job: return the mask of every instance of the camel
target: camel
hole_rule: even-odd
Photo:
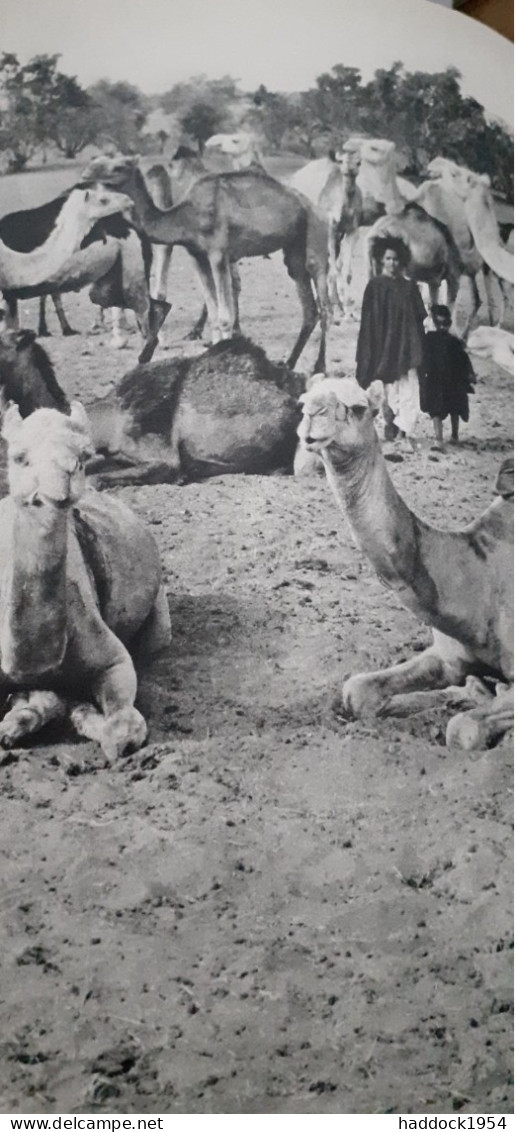
[[[507,285],[514,286],[514,252],[502,242],[488,175],[475,173],[448,159],[436,157],[427,166],[428,179],[420,187],[415,198],[428,214],[445,226],[450,233],[459,252],[464,272],[470,277],[475,309],[480,305],[481,295],[485,299],[490,315],[500,304],[500,295],[496,295],[496,281],[493,287],[493,275],[501,290],[501,321],[503,317]]]
[[[134,229],[123,216],[110,216],[95,225],[73,252],[62,261],[57,270],[49,271],[42,281],[31,280],[26,286],[3,288],[11,325],[17,325],[17,300],[50,294],[54,297],[64,333],[74,333],[65,318],[61,300],[61,292],[79,289],[91,283],[90,300],[102,307],[126,306],[135,310],[144,342],[140,357],[143,361],[151,357],[156,345],[158,332],[170,307],[165,301],[151,300],[149,294],[150,246]],[[7,215],[0,222],[0,234],[14,249],[35,254],[45,246],[42,242],[55,224],[62,223],[63,211],[66,215],[70,194],[65,194],[39,207]],[[40,309],[40,331],[45,332],[46,325]],[[85,190],[73,189],[71,195]]]
[[[339,272],[337,262],[342,244],[342,271],[349,283],[351,272],[351,263],[358,237],[362,211],[362,196],[357,184],[359,163],[352,153],[341,153],[338,161],[329,156],[313,160],[296,172],[289,180],[290,186],[303,194],[310,200],[327,226],[328,238],[328,258],[329,262],[328,281],[332,301],[342,306],[338,289],[338,278]]]
[[[467,350],[475,356],[492,359],[497,364],[512,374],[514,373],[514,334],[498,327],[488,326],[479,326],[468,335],[467,344]]]
[[[39,409],[23,421],[16,406],[10,406],[4,414],[2,434],[8,445],[9,495],[0,502],[0,518],[3,534],[0,546],[0,698],[9,700],[0,728],[0,745],[9,749],[50,721],[68,715],[77,733],[99,743],[107,762],[142,746],[148,733],[145,721],[134,705],[137,688],[136,673],[128,648],[138,646],[148,655],[170,644],[170,624],[156,544],[140,518],[115,499],[84,490],[84,463],[91,449],[86,414],[79,403],[72,404],[69,418],[52,409]]]
[[[183,483],[229,473],[265,473],[282,468],[291,470],[296,444],[296,430],[299,419],[298,399],[304,388],[304,379],[286,368],[272,364],[261,349],[245,339],[233,339],[211,347],[198,358],[167,359],[135,368],[124,376],[114,391],[87,406],[94,453],[85,470],[94,475],[97,486],[131,483],[179,482]],[[28,331],[0,333],[0,406],[8,401],[16,403],[23,418],[42,405],[68,413],[70,408],[45,351]]]
[[[397,594],[402,604],[433,629],[433,644],[412,659],[376,672],[353,675],[345,681],[342,692],[343,714],[351,719],[395,712],[397,696],[425,689],[449,689],[451,685],[463,685],[468,677],[483,677],[501,682],[496,697],[481,683],[482,702],[448,721],[446,745],[466,749],[489,746],[512,725],[512,715],[513,645],[512,618],[513,513],[512,461],[503,462],[497,486],[499,496],[478,519],[458,532],[433,528],[414,514],[398,494],[388,474],[374,423],[376,390],[365,393],[353,379],[329,378],[316,382],[302,398],[303,416],[298,432],[304,449],[321,457],[330,486],[340,508],[344,510],[358,544],[371,561],[382,584]]]
[[[327,317],[327,243],[324,225],[308,203],[264,172],[255,169],[207,175],[195,182],[182,202],[166,212],[157,209],[148,193],[140,170],[134,160],[97,158],[92,161],[86,173],[90,178],[127,192],[134,202],[141,229],[153,243],[178,244],[185,246],[193,258],[204,294],[215,341],[231,337],[235,329],[236,308],[229,265],[243,257],[265,255],[281,249],[288,272],[295,282],[303,313],[302,326],[287,363],[293,369],[319,318],[321,325],[321,340],[316,369],[324,370]]]
[[[232,134],[219,134],[213,135],[205,142],[205,149],[218,152],[226,155],[231,158],[232,168],[236,170],[248,168],[254,165],[263,168],[263,158],[257,142],[253,134],[243,131]]]
[[[152,251],[153,299],[157,309],[165,312],[160,324],[161,325],[170,307],[167,301],[167,285],[172,249],[164,245],[155,245]],[[172,200],[170,178],[166,168],[157,162],[144,172],[145,181],[149,192],[155,204],[162,209],[172,207]],[[112,323],[112,345],[119,350],[127,345],[126,332],[127,328],[122,307],[113,306],[110,311]],[[91,328],[91,333],[104,328],[104,306],[99,306],[97,315]],[[59,317],[58,304],[54,295],[55,310]],[[44,304],[46,298],[42,297],[40,303]]]
[[[61,269],[66,262],[79,248],[84,238],[100,219],[119,213],[130,213],[131,203],[127,197],[119,192],[108,191],[99,185],[93,187],[73,189],[63,204],[50,232],[43,243],[29,252],[15,251],[0,239],[0,287],[3,291],[35,286],[44,282]]]

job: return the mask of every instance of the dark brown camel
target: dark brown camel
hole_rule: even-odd
[[[91,283],[90,300],[102,307],[127,307],[134,310],[145,343],[139,359],[145,361],[151,358],[157,342],[157,335],[169,308],[168,304],[150,299],[149,284],[151,253],[149,241],[121,216],[113,216],[97,223],[82,243],[81,247],[55,276],[36,286],[3,292],[11,324],[17,325],[17,300],[47,295],[53,295],[57,312],[64,316],[63,333],[75,333],[66,320],[60,297],[62,292],[78,290]],[[0,239],[14,251],[29,252],[43,244],[52,228],[69,193],[65,193],[42,206],[9,214],[0,220]],[[44,318],[39,330],[45,333],[46,327]]]
[[[98,486],[131,483],[182,483],[228,473],[265,473],[282,468],[291,470],[297,441],[296,430],[299,420],[298,400],[305,387],[304,379],[285,367],[273,365],[261,349],[242,337],[214,345],[196,359],[168,359],[137,367],[125,375],[112,393],[86,406],[96,454],[87,468]],[[23,418],[42,406],[68,412],[69,406],[44,349],[35,340],[31,331],[0,331],[0,404],[9,400],[17,404]],[[3,482],[0,494],[5,494],[6,486]]]
[[[327,315],[327,284],[328,254],[326,228],[309,203],[264,172],[255,169],[207,175],[195,182],[182,202],[166,212],[156,208],[146,188],[143,176],[134,160],[127,158],[98,158],[91,162],[84,177],[123,191],[133,200],[141,229],[152,242],[186,247],[195,263],[216,340],[232,337],[236,315],[230,265],[241,258],[266,255],[282,249],[287,269],[296,286],[303,313],[301,329],[287,364],[290,368],[295,365],[319,318],[321,322],[321,341],[316,367],[318,371],[324,370]]]

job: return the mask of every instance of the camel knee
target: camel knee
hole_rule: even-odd
[[[499,702],[494,699],[488,707],[479,707],[469,711],[459,713],[451,718],[448,724],[446,734],[446,746],[452,749],[471,750],[484,750],[494,745],[514,725],[514,710],[511,695],[504,695]]]
[[[357,719],[377,715],[389,700],[390,696],[386,696],[381,680],[377,674],[357,674],[345,679],[342,690],[342,705],[345,713],[348,717]]]

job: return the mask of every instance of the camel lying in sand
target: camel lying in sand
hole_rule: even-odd
[[[298,399],[305,386],[303,378],[284,367],[273,365],[260,348],[243,339],[235,339],[213,346],[197,358],[169,359],[137,367],[124,376],[113,392],[87,406],[95,455],[86,470],[97,475],[97,486],[118,483],[186,482],[226,473],[264,473],[281,468],[291,468],[297,442],[296,430],[299,419]],[[35,341],[31,332],[4,331],[0,336],[0,402],[15,401],[24,417],[42,405],[68,412],[68,404],[44,349]]]
[[[3,434],[8,446],[9,496],[0,501],[0,701],[7,701],[7,711],[0,725],[0,745],[10,748],[51,720],[68,715],[77,733],[99,743],[108,761],[143,744],[147,731],[145,720],[134,706],[138,680],[127,647],[135,644],[148,655],[170,643],[170,624],[157,546],[141,520],[117,500],[84,490],[84,463],[91,450],[86,414],[79,403],[73,404],[69,418],[52,409],[40,409],[22,421],[17,405],[9,407],[4,414]]]
[[[482,704],[451,718],[447,729],[446,744],[467,749],[489,746],[513,724],[513,637],[512,622],[513,504],[512,461],[502,464],[497,487],[499,498],[474,522],[458,532],[433,528],[413,514],[395,490],[383,458],[373,420],[375,407],[353,379],[323,379],[302,396],[303,418],[298,432],[304,448],[321,456],[328,480],[340,507],[345,511],[357,542],[370,559],[382,583],[397,594],[402,604],[433,628],[433,645],[410,660],[377,672],[354,675],[345,681],[342,692],[343,712],[353,718],[383,714],[394,709],[399,694],[464,684],[468,676],[485,677],[504,682],[504,689],[493,697],[482,684]]]

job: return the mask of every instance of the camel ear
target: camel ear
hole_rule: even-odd
[[[310,376],[306,380],[306,393],[316,386],[326,379],[326,374],[322,372],[317,372]]]
[[[2,437],[9,442],[14,438],[22,423],[22,418],[20,414],[18,406],[10,402],[3,416],[2,425]]]
[[[73,401],[71,405],[70,420],[75,427],[89,435],[90,431],[90,423],[84,406],[78,401]]]
[[[91,193],[89,189],[86,189],[84,193],[84,201],[87,203],[90,199]]]
[[[27,329],[20,329],[16,335],[16,350],[17,352],[27,347],[36,341],[37,336],[34,331]]]

